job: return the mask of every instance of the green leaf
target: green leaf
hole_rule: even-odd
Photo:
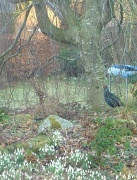
[[[124,147],[126,150],[130,148],[131,146],[130,145],[130,141],[128,140],[127,139],[124,143]]]

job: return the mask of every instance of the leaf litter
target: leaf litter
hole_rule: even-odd
[[[65,140],[63,144],[60,145],[57,157],[64,156],[78,149],[82,152],[85,153],[92,153],[88,145],[94,138],[96,134],[96,132],[98,128],[98,124],[95,124],[93,120],[100,116],[100,114],[95,113],[91,114],[90,115],[85,113],[86,114],[81,115],[77,115],[73,121],[74,127],[65,130],[63,129],[58,130],[60,131],[60,132],[63,136]],[[39,126],[39,122],[35,122],[30,118],[24,120],[15,122],[14,121],[9,125],[3,126],[5,125],[0,125],[0,147],[6,149],[7,146],[12,145],[16,148],[18,143],[22,144],[22,145],[30,139],[37,136],[37,131]],[[130,136],[131,148],[131,149],[124,154],[124,151],[121,156],[115,157],[109,157],[109,161],[111,162],[111,166],[106,166],[96,167],[96,170],[101,171],[106,171],[111,176],[115,176],[115,173],[113,168],[114,166],[118,166],[120,161],[122,161],[124,165],[120,172],[125,175],[127,178],[128,174],[133,174],[137,176],[137,170],[136,172],[137,166],[137,133],[136,129],[135,129],[131,138]],[[37,163],[37,160],[34,155],[32,156],[28,156],[26,155],[25,157],[28,162],[32,161],[33,163]],[[54,157],[48,157],[42,160],[41,159],[42,164],[45,164],[50,162],[53,158]],[[123,147],[117,144],[115,145],[120,149],[121,153],[123,151]],[[108,117],[108,113],[104,112],[101,116]],[[105,154],[104,157],[106,156]]]

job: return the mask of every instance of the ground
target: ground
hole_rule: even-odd
[[[41,120],[33,120],[31,114],[30,110],[30,114],[26,114],[22,113],[14,115],[10,113],[11,119],[8,123],[1,124],[0,129],[1,133],[0,140],[0,147],[2,152],[6,151],[11,152],[18,148],[25,148],[25,161],[33,163],[37,163],[37,159],[32,152],[37,153],[39,148],[43,147],[47,142],[48,144],[47,131],[46,133],[38,136],[37,131]],[[65,138],[65,143],[59,145],[59,150],[57,156],[62,157],[67,154],[69,155],[72,151],[78,150],[83,153],[91,154],[94,152],[90,149],[89,145],[94,139],[96,135],[98,128],[98,124],[94,122],[98,117],[105,118],[110,118],[110,117],[119,118],[123,116],[125,110],[123,110],[123,113],[119,113],[119,111],[112,109],[106,112],[98,113],[93,112],[87,113],[88,112],[78,114],[78,113],[74,114],[70,121],[74,123],[74,127],[67,130],[58,130]],[[136,170],[137,168],[137,155],[136,151],[137,147],[137,131],[136,127],[131,127],[133,135],[129,137],[131,144],[131,148],[125,152],[123,151],[123,147],[120,143],[116,143],[117,148],[120,155],[116,155],[111,156],[106,153],[103,153],[103,160],[107,159],[107,163],[103,164],[104,163],[97,164],[94,166],[91,165],[91,169],[95,170],[114,178],[119,172],[126,177],[130,174],[137,176]],[[40,160],[42,164],[44,165],[51,162],[56,157],[52,156],[48,156],[41,160]],[[48,132],[48,136],[51,134]],[[70,116],[67,117],[70,119]],[[115,117],[114,116],[115,113]]]

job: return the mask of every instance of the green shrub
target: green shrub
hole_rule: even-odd
[[[97,159],[101,159],[102,154],[105,153],[105,152],[110,154],[111,155],[115,155],[115,154],[117,150],[115,144],[115,143],[119,142],[119,143],[123,144],[124,148],[128,149],[130,147],[130,143],[127,137],[132,134],[131,130],[126,126],[123,126],[123,124],[122,120],[120,121],[118,121],[112,118],[108,118],[104,120],[100,119],[97,119],[96,122],[98,123],[99,127],[96,134],[95,139],[90,143],[91,149],[95,150]]]
[[[9,119],[9,117],[8,113],[4,108],[0,108],[0,123],[5,122]]]

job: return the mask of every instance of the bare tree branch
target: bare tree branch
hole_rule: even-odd
[[[58,1],[53,2],[52,0],[52,2],[48,0],[45,0],[45,4],[53,11],[55,16],[57,16],[60,20],[64,22],[65,20],[62,14],[58,3],[56,2]]]
[[[33,30],[31,34],[26,43],[22,44],[18,49],[18,51],[14,54],[10,56],[6,59],[4,60],[0,66],[1,66],[0,73],[1,75],[4,65],[5,65],[8,60],[9,62],[9,58],[10,59],[17,56],[21,51],[22,47],[26,46],[31,40],[36,31],[38,27],[38,25],[36,25]]]
[[[104,43],[105,45],[106,44],[106,40],[105,42],[103,42],[103,44],[101,44],[99,48],[99,49],[101,50],[99,50],[100,55],[103,50],[104,52],[104,50],[109,48],[115,44],[119,39],[119,37],[118,37],[112,42],[109,40],[107,45],[104,47],[102,49],[100,49],[101,45],[102,47]]]
[[[8,59],[4,60],[5,55],[6,55],[14,48],[17,43],[19,38],[20,38],[22,32],[26,24],[27,19],[30,11],[33,6],[31,3],[28,7],[28,10],[27,8],[25,16],[24,21],[16,37],[13,43],[9,48],[10,49],[8,49],[3,53],[0,55],[0,66],[2,66],[3,67],[5,63],[6,61],[7,63]],[[1,70],[2,72],[2,67]]]
[[[77,20],[73,11],[70,7],[70,5],[69,1],[60,0],[60,5],[59,6],[62,13],[64,17],[66,22],[67,22],[68,26],[72,27],[73,26],[77,26],[78,28],[79,24],[79,21]]]
[[[123,20],[123,6],[121,2],[120,3],[120,22],[118,23],[122,24]]]
[[[71,40],[70,39],[66,39],[67,32],[66,31],[66,30],[59,28],[58,28],[52,24],[50,20],[49,19],[46,9],[45,4],[35,4],[34,6],[35,8],[37,19],[39,26],[43,34],[47,35],[48,36],[53,39],[63,43],[72,44]]]

